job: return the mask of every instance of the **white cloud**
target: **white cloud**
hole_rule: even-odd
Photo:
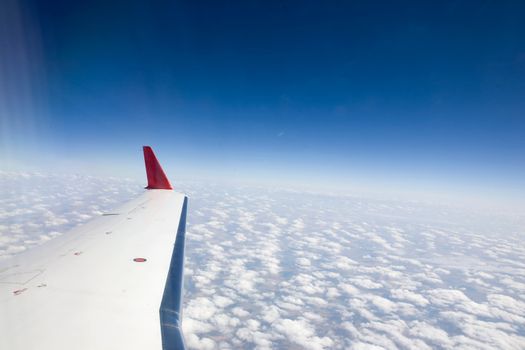
[[[444,348],[448,348],[452,346],[452,342],[447,333],[443,330],[425,322],[418,321],[414,321],[410,328],[410,334],[428,341],[431,345],[439,346]]]
[[[188,348],[192,349],[196,349],[209,350],[216,349],[216,344],[212,339],[208,338],[200,338],[196,335],[191,333],[189,334],[185,334],[185,341]]]
[[[426,298],[419,294],[405,289],[394,289],[390,291],[391,295],[394,299],[408,301],[406,302],[412,303],[418,306],[423,307],[428,306],[429,302]]]
[[[315,350],[328,348],[333,345],[333,341],[328,337],[324,336],[322,337],[316,336],[315,330],[306,320],[302,319],[293,320],[289,319],[280,319],[274,325],[275,329],[280,333],[286,336],[291,343],[294,343],[299,345],[305,349],[310,349]]]

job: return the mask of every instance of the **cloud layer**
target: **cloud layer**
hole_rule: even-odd
[[[249,188],[229,188],[202,184],[188,183],[181,186],[190,196],[188,224],[183,326],[188,347],[194,349],[453,349],[525,349],[525,242],[523,219],[491,216],[444,207],[437,207],[414,202],[398,202]],[[0,173],[2,192],[0,218],[0,254],[5,257],[49,239],[139,193],[140,185],[115,179],[106,180],[87,177],[59,177],[47,175]]]
[[[472,212],[460,212],[456,209],[412,203],[241,188],[231,189],[201,185],[186,186],[190,197],[187,273],[183,328],[190,348],[327,349],[457,349],[519,349],[525,347],[525,263],[524,226],[505,217],[490,217]]]
[[[100,178],[88,176],[72,175],[65,176],[39,173],[6,172],[0,171],[0,259],[5,259],[28,248],[41,244],[96,216],[101,214],[138,195],[141,191],[141,187],[132,181],[113,178]]]

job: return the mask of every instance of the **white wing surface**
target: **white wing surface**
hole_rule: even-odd
[[[43,349],[184,349],[179,321],[184,251],[184,238],[187,200],[184,194],[162,188],[162,177],[148,173],[148,180],[157,176],[155,185],[150,182],[144,194],[113,212],[105,214],[41,246],[2,263],[0,267],[0,349],[18,350]],[[148,155],[151,149],[145,148],[147,171],[159,171],[148,166]]]

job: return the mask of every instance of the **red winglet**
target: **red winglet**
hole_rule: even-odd
[[[145,189],[166,189],[171,190],[173,189],[161,166],[156,157],[151,147],[147,146],[143,146],[144,157],[146,170],[147,173],[148,185]]]

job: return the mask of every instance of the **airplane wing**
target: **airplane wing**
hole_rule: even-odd
[[[185,349],[184,342],[180,327],[187,196],[174,191],[150,147],[145,146],[144,153],[148,182],[147,190],[138,198],[111,212],[105,214],[41,246],[28,251],[2,263],[0,267],[0,349],[11,350],[51,349],[55,350],[70,349]]]

